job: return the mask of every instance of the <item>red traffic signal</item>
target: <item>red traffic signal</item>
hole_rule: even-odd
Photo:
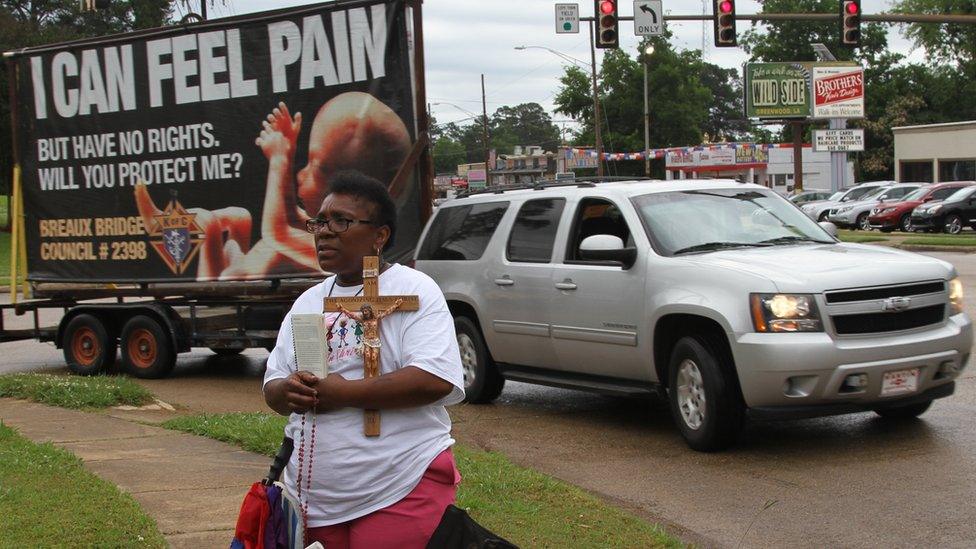
[[[619,29],[618,6],[618,0],[595,0],[594,10],[597,20],[595,27],[595,46],[598,48],[619,48]]]
[[[861,30],[860,32],[861,0],[842,0],[840,3],[840,41],[843,46],[855,47],[860,45]]]
[[[737,46],[735,11],[735,4],[734,0],[714,0],[713,18],[714,34],[714,42],[716,47],[733,47]]]

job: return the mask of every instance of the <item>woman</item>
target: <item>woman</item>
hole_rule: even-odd
[[[404,266],[381,263],[379,278],[380,295],[418,295],[420,310],[390,313],[380,324],[380,377],[363,379],[363,336],[368,333],[342,312],[324,315],[329,351],[329,373],[323,380],[296,369],[290,319],[294,313],[322,313],[324,298],[362,295],[362,257],[377,254],[391,245],[396,229],[396,208],[384,184],[355,171],[337,175],[315,218],[308,220],[309,231],[313,233],[319,266],[334,275],[299,296],[282,325],[276,346],[269,357],[264,388],[266,403],[279,414],[290,414],[288,430],[297,445],[286,472],[286,485],[306,509],[307,525],[306,545],[318,540],[331,549],[338,547],[424,547],[448,504],[454,501],[458,476],[451,451],[450,420],[444,406],[463,400],[463,378],[452,318],[437,284],[424,274]],[[363,414],[366,409],[382,411],[382,435],[368,438],[363,435]]]

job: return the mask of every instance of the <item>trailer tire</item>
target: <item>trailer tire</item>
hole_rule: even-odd
[[[122,361],[126,372],[136,377],[154,379],[164,377],[169,374],[175,365],[176,353],[172,340],[162,326],[153,318],[143,315],[138,315],[131,318],[123,328],[121,338]]]
[[[69,321],[63,333],[62,345],[65,361],[72,372],[79,375],[94,375],[103,372],[114,363],[117,351],[117,344],[115,339],[109,335],[105,327],[98,317],[88,314],[79,314]]]

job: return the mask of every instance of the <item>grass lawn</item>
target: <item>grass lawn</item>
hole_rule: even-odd
[[[501,454],[476,450],[456,444],[454,451],[463,479],[458,491],[458,506],[464,508],[480,523],[497,534],[522,547],[684,547],[681,542],[657,527],[605,503],[600,499],[582,490],[537,472],[514,465]],[[250,413],[190,416],[167,421],[162,426],[222,440],[270,456],[275,454],[280,443],[286,418],[278,415]]]
[[[36,444],[22,437],[11,428],[0,423],[0,547],[165,547],[166,543],[152,519],[146,515],[132,497],[85,470],[77,457],[48,443]]]
[[[10,268],[11,233],[0,231],[0,284],[9,284]]]
[[[44,404],[67,408],[82,409],[101,408],[118,405],[142,405],[153,401],[152,394],[142,386],[129,379],[123,377],[103,376],[85,377],[27,373],[29,374],[13,374],[0,376],[0,397],[10,397],[30,400]],[[4,544],[0,538],[0,547]]]
[[[0,195],[0,230],[6,230],[10,227],[9,220],[8,196],[4,195]]]
[[[895,244],[939,246],[955,246],[976,247],[976,235],[967,232],[959,235],[951,235],[940,233],[905,233],[899,232],[887,233],[844,230],[840,230],[837,237],[844,242],[855,242],[859,243],[870,242],[890,242]]]

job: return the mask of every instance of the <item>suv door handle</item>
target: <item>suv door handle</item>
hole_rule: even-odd
[[[562,290],[573,290],[577,289],[577,285],[569,279],[564,281],[555,283],[555,288]]]
[[[510,286],[515,284],[515,281],[506,275],[500,278],[493,279],[495,283],[500,286]]]

